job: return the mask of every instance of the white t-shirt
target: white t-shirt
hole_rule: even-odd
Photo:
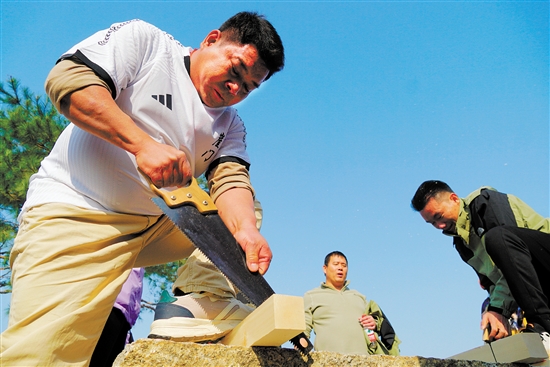
[[[98,32],[71,48],[63,57],[75,54],[84,62],[101,75],[108,75],[112,81],[113,92],[117,105],[134,120],[136,124],[156,141],[178,148],[186,153],[195,177],[205,172],[209,164],[219,157],[230,156],[249,162],[246,146],[246,130],[235,109],[229,107],[209,108],[202,103],[185,67],[184,57],[189,56],[191,48],[184,47],[170,35],[139,19],[113,25],[110,29]],[[53,202],[70,204],[86,208],[136,214],[157,215],[162,213],[150,199],[154,195],[143,177],[138,173],[134,155],[70,124],[60,136],[49,156],[44,159],[38,172],[31,177],[28,194],[22,212],[34,206]]]

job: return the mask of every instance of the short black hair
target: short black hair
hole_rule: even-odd
[[[424,209],[429,200],[434,197],[443,192],[454,193],[454,192],[449,185],[442,181],[436,180],[430,180],[422,183],[417,190],[413,197],[411,201],[411,207],[415,210],[419,212]]]
[[[219,29],[227,38],[227,40],[243,45],[254,45],[258,51],[260,59],[264,62],[269,72],[265,79],[269,79],[273,74],[283,69],[285,60],[284,49],[281,38],[271,23],[265,19],[265,17],[255,12],[240,12],[230,18],[221,25]]]
[[[348,261],[346,257],[342,252],[338,251],[333,251],[326,255],[324,262],[324,265],[327,266],[328,266],[329,262],[330,262],[330,258],[333,256],[338,256],[342,257],[346,260],[346,264]]]

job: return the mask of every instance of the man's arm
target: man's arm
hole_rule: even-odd
[[[515,217],[506,194],[496,191],[488,189],[482,189],[479,196],[474,199],[470,205],[472,216],[472,224],[478,235],[482,237],[486,232],[495,227],[504,225],[517,226]],[[507,319],[510,315],[510,308],[516,305],[514,301],[505,278],[501,275],[493,286],[489,286],[490,296],[490,303],[487,310],[482,314],[481,329],[484,330],[489,327],[490,331],[489,336],[490,340],[503,338],[509,335],[511,330]]]
[[[307,292],[304,296],[304,307],[305,321],[306,329],[304,332],[308,338],[311,336],[311,332],[313,328],[313,321],[312,302],[312,298]]]
[[[247,265],[251,272],[259,271],[262,275],[268,270],[272,257],[272,253],[266,240],[260,233],[256,226],[256,218],[254,208],[254,202],[251,191],[245,188],[236,187],[223,192],[218,196],[215,203],[218,209],[218,213],[223,221],[245,252]]]
[[[474,252],[470,248],[466,246],[461,237],[453,237],[453,243],[455,248],[464,262],[471,266],[478,276],[481,287],[490,293],[490,306],[489,310],[502,314],[508,318],[517,306],[512,296],[505,278],[503,276],[500,271],[493,266],[491,266],[490,273],[481,273],[481,266],[479,269],[475,267],[480,265],[480,261],[490,262],[492,263],[487,254],[478,254],[477,261],[471,261],[474,256]]]
[[[208,170],[208,183],[210,194],[218,208],[218,213],[245,252],[248,268],[252,271],[259,271],[262,275],[267,271],[272,255],[266,241],[259,233],[257,219],[254,207],[254,190],[250,182],[250,177],[247,167],[238,160],[226,156],[226,160],[218,162]]]
[[[95,73],[90,67],[75,59],[67,59],[61,61],[54,66],[50,72],[45,83],[46,92],[59,111],[78,127],[115,145],[135,155],[138,167],[147,174],[158,187],[171,186],[176,186],[187,182],[191,175],[190,168],[184,153],[170,146],[158,143],[135,125],[134,121],[120,109],[113,99],[112,91],[108,89],[108,84]]]
[[[370,300],[368,304],[368,313],[376,316],[376,322],[378,326],[378,333],[383,344],[388,350],[390,355],[399,355],[399,348],[398,346],[401,342],[397,336],[395,331],[389,320],[375,301]]]
[[[138,167],[151,178],[152,182],[159,187],[178,186],[186,184],[192,176],[190,165],[184,152],[167,145],[158,143],[136,125],[132,119],[121,110],[112,98],[110,93],[106,88],[96,85],[91,85],[73,92],[64,97],[61,103],[61,113],[77,126],[84,130],[109,142],[114,145],[127,151],[135,156]]]

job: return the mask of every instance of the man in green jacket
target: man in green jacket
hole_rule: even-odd
[[[490,187],[481,187],[463,199],[458,197],[448,185],[441,181],[426,181],[420,185],[411,202],[413,208],[418,211],[424,220],[447,235],[454,237],[454,245],[463,260],[473,267],[479,276],[482,287],[490,292],[490,300],[488,306],[482,316],[481,329],[490,328],[489,339],[499,339],[510,335],[510,326],[508,320],[519,304],[529,324],[525,331],[539,333],[547,349],[550,349],[550,310],[549,306],[550,286],[550,219],[541,216],[525,203],[513,195],[501,193]]]
[[[307,291],[304,297],[306,328],[305,334],[309,337],[313,329],[315,333],[315,349],[319,351],[331,351],[346,354],[382,354],[399,355],[398,345],[400,342],[391,325],[377,304],[373,301],[367,302],[365,296],[355,290],[348,288],[349,281],[346,280],[348,271],[347,257],[337,250],[326,255],[323,270],[327,279],[320,287]],[[372,342],[368,339],[367,329],[372,330],[376,339]]]

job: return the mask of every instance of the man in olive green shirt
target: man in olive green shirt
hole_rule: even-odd
[[[482,187],[463,199],[458,197],[447,184],[441,181],[426,181],[420,185],[411,202],[414,209],[419,212],[425,221],[442,230],[445,235],[453,236],[455,247],[463,260],[473,267],[479,276],[482,287],[489,291],[490,299],[488,306],[482,316],[481,329],[490,328],[489,339],[499,339],[510,335],[510,327],[507,320],[519,305],[524,312],[529,324],[526,331],[539,332],[548,350],[550,338],[550,310],[549,306],[550,286],[550,219],[542,217],[525,203],[513,195],[501,193],[490,187]]]
[[[333,251],[326,256],[323,268],[326,278],[320,287],[307,291],[304,297],[306,328],[305,334],[309,337],[312,331],[316,332],[314,346],[317,351],[330,351],[345,354],[357,354],[361,355],[374,354],[380,354],[399,355],[399,346],[400,341],[391,325],[377,304],[373,301],[368,302],[363,294],[348,287],[349,281],[347,281],[348,265],[346,256],[339,251]],[[375,332],[373,342],[367,339],[364,329],[369,329]]]

